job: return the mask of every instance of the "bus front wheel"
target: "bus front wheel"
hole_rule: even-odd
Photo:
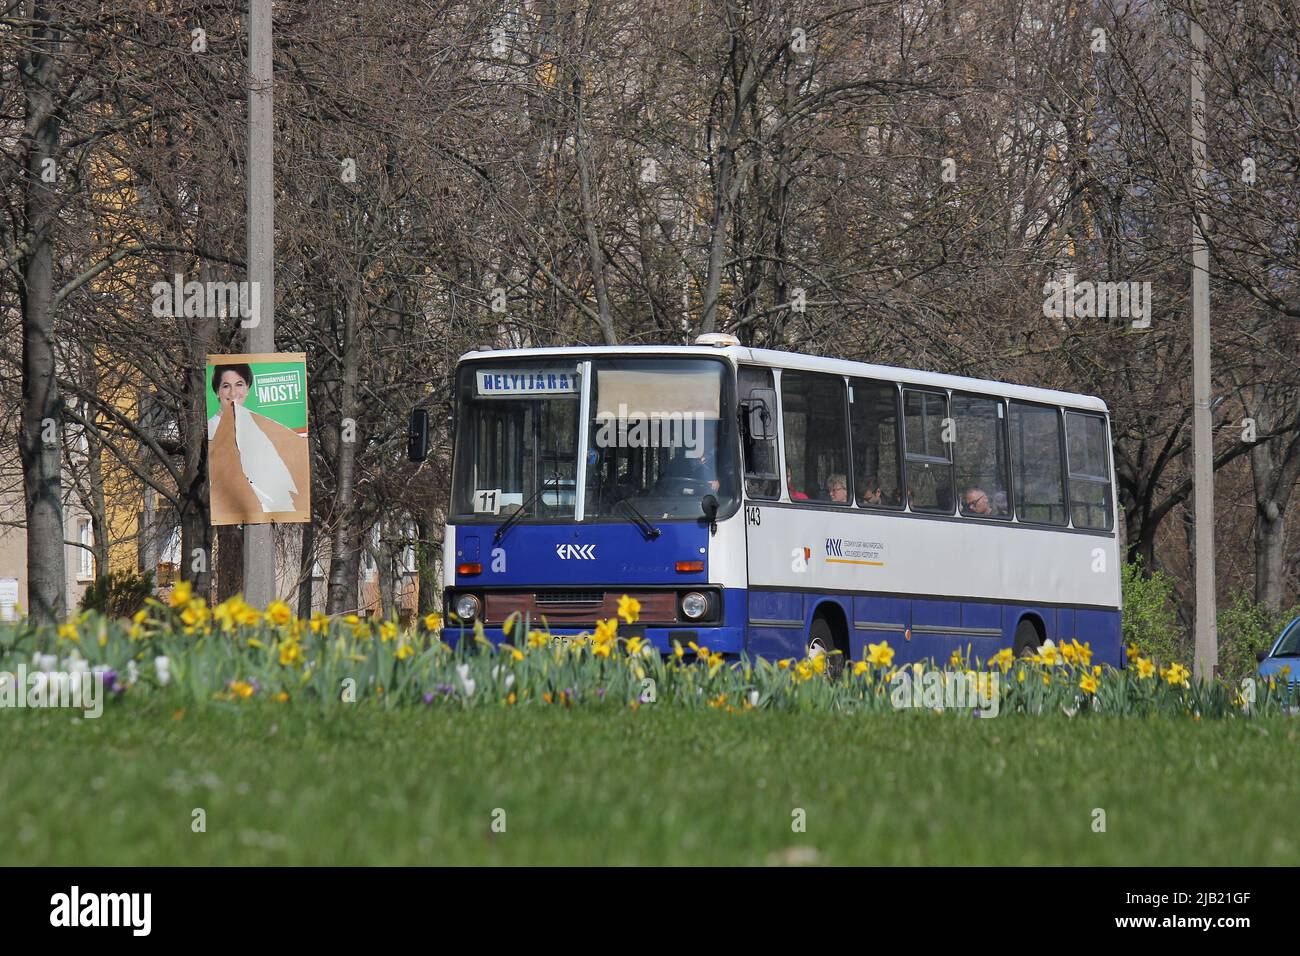
[[[838,652],[830,624],[825,618],[818,616],[812,621],[809,632],[808,650],[807,654],[810,659],[820,656],[826,656],[826,673],[832,680],[838,677],[845,665],[845,654]]]

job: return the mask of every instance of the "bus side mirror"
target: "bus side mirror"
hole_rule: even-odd
[[[775,422],[776,394],[775,389],[758,388],[751,390],[748,400],[743,404],[746,410],[745,425],[749,437],[755,442],[767,442],[775,439]]]
[[[427,409],[415,408],[411,413],[408,431],[408,458],[411,462],[418,463],[425,461],[428,455],[429,429],[429,415]]]
[[[714,495],[710,494],[703,497],[701,501],[701,508],[707,522],[709,523],[711,535],[716,534],[716,521],[719,505],[717,498]]]

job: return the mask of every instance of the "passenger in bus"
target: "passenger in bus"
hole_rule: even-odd
[[[786,472],[786,477],[789,496],[792,501],[805,501],[809,500],[809,496],[805,493],[796,489],[793,482],[791,470],[787,465]]]
[[[963,493],[963,513],[980,516],[994,515],[994,511],[988,494],[978,487],[970,487]]]
[[[857,495],[859,505],[868,506],[879,505],[883,503],[883,493],[876,476],[867,476],[859,485]]]
[[[847,479],[845,475],[841,474],[833,474],[828,477],[826,486],[828,495],[832,503],[847,504],[848,500]]]

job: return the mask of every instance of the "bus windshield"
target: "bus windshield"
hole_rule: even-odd
[[[593,361],[592,366],[591,420],[588,435],[585,511],[588,518],[642,512],[647,519],[700,518],[704,497],[714,495],[721,515],[729,515],[738,497],[732,390],[725,363],[712,359],[643,358]]]
[[[587,520],[627,519],[639,511],[649,520],[703,517],[702,500],[710,494],[717,498],[721,518],[731,513],[738,500],[734,401],[726,364],[720,360],[648,357],[635,359],[594,359],[590,366],[591,382],[583,382],[580,361],[522,360],[464,365],[458,374],[459,415],[451,512],[459,520],[500,521],[522,510],[519,520],[563,521],[576,519],[580,408],[583,389],[591,389],[583,508]]]
[[[458,517],[495,520],[524,509],[530,517],[555,520],[575,517],[580,378],[576,363],[511,361],[505,364],[463,366],[459,374],[460,417],[457,438],[456,466],[452,495],[452,513]]]

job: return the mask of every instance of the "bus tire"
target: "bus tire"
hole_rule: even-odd
[[[837,650],[834,634],[829,621],[824,617],[819,615],[813,619],[810,626],[807,651],[809,659],[822,654],[826,656],[826,674],[832,680],[838,677],[844,668],[845,654]]]
[[[1023,618],[1018,623],[1014,640],[1014,653],[1017,658],[1031,656],[1037,652],[1042,642],[1042,637],[1037,626],[1031,618]]]

